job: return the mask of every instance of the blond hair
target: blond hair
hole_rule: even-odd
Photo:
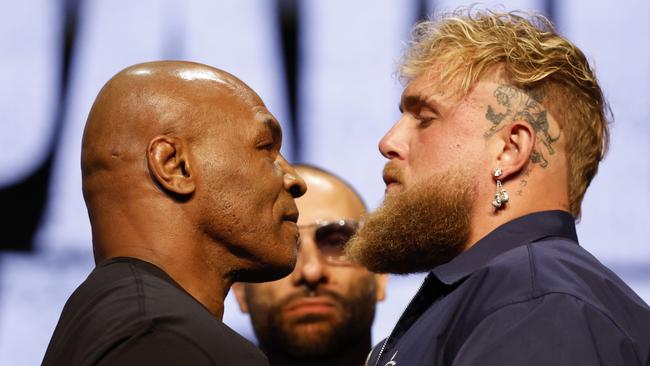
[[[435,20],[421,22],[414,28],[412,41],[403,58],[400,69],[400,76],[408,80],[428,71],[436,71],[442,82],[448,83],[456,79],[460,84],[461,92],[465,93],[489,70],[496,66],[502,67],[509,82],[533,95],[545,95],[542,103],[556,119],[566,139],[565,151],[569,168],[569,188],[570,210],[577,219],[580,215],[580,208],[586,189],[597,172],[598,164],[606,153],[609,138],[608,123],[609,110],[598,82],[585,56],[577,47],[557,33],[550,21],[540,15],[512,12],[503,13],[465,8],[440,16]]]

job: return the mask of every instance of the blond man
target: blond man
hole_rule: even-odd
[[[580,204],[605,152],[608,139],[607,108],[600,86],[583,53],[569,41],[557,34],[550,23],[541,16],[494,12],[468,9],[417,25],[412,45],[406,52],[400,73],[408,82],[400,101],[402,116],[380,142],[380,152],[389,160],[383,172],[387,190],[384,204],[369,217],[348,248],[347,255],[374,271],[400,273],[431,271],[389,336],[370,353],[368,365],[645,365],[650,361],[650,309],[626,284],[578,245],[574,222],[580,215]]]

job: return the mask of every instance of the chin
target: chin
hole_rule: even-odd
[[[260,267],[242,271],[238,277],[238,281],[254,283],[274,281],[285,277],[293,271],[295,267],[297,259],[297,252],[294,252],[294,255],[283,261],[272,262],[268,261],[263,264]]]
[[[296,263],[296,256],[291,261],[285,265],[279,266],[275,266],[266,270],[265,275],[266,279],[263,279],[261,282],[278,280],[287,276],[292,273],[295,267]]]

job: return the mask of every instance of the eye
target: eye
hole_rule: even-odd
[[[275,143],[272,141],[265,141],[258,144],[257,143],[257,148],[261,150],[273,150]]]
[[[350,235],[344,233],[338,232],[333,232],[326,236],[322,238],[319,242],[322,246],[332,248],[336,248],[343,247],[347,242],[350,238]]]
[[[423,116],[419,115],[421,116],[416,116],[416,118],[418,121],[418,126],[419,128],[423,128],[427,127],[432,123],[434,122],[436,118],[431,116]]]
[[[256,147],[258,150],[269,151],[276,149],[277,141],[274,139],[270,135],[268,136],[261,136],[257,143],[256,142]]]
[[[423,106],[423,107],[419,109],[415,115],[415,118],[419,121],[418,127],[424,128],[428,126],[434,122],[438,119],[438,114],[433,110],[427,106]]]
[[[354,233],[355,229],[347,225],[330,224],[320,228],[316,231],[315,238],[318,246],[323,253],[330,254],[341,252],[346,244]]]

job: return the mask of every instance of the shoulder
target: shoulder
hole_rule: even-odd
[[[54,332],[46,353],[44,364],[52,360],[55,364],[82,364],[82,360],[91,360],[112,347],[118,342],[148,328],[149,324],[143,321],[145,314],[142,286],[141,281],[137,280],[137,272],[130,261],[111,261],[105,264],[97,266],[83,283],[75,290],[66,303]]]
[[[183,350],[200,349],[197,355],[206,354],[214,360],[218,358],[227,361],[219,364],[239,364],[232,355],[255,361],[243,364],[265,364],[265,357],[256,347],[224,324],[154,265],[127,258],[122,258],[97,267],[71,297],[66,304],[47,351],[46,360],[54,360],[55,365],[60,360],[69,360],[71,364],[79,364],[81,360],[96,359],[120,347],[133,347],[134,352],[153,345],[173,346],[172,350],[178,348],[178,354],[182,354]]]
[[[477,288],[477,293],[482,294],[485,300],[473,320],[475,325],[485,321],[489,324],[507,327],[505,319],[525,321],[530,327],[533,323],[543,329],[557,326],[554,336],[575,331],[587,336],[594,329],[602,328],[594,337],[603,338],[608,334],[615,338],[650,349],[650,308],[615,274],[575,242],[564,239],[550,239],[521,246],[504,253],[493,260],[476,275],[484,277],[483,285],[488,284],[487,288]],[[535,318],[542,321],[535,323]]]
[[[145,364],[166,365],[178,365],[182,364],[205,365],[269,365],[266,357],[260,352],[248,352],[244,349],[221,347],[218,340],[213,340],[214,347],[207,348],[195,339],[173,329],[154,327],[148,331],[137,335],[111,349],[109,353],[103,358],[99,364],[104,366],[113,365],[141,365]]]
[[[619,300],[634,303],[647,311],[647,306],[619,277],[574,241],[566,239],[556,238],[525,244],[507,251],[494,258],[483,267],[471,275],[481,282],[494,282],[500,288],[498,292],[501,298],[508,298],[508,303],[521,301],[555,293],[571,296],[593,305],[599,304],[607,307],[606,299],[615,295]]]
[[[143,289],[141,276],[133,264],[127,261],[117,261],[96,267],[87,278],[72,294],[65,305],[61,319],[66,321],[68,313],[74,316],[68,320],[74,320],[87,327],[97,322],[112,323],[120,319],[130,319],[139,317],[143,315],[142,301],[137,300],[142,297]]]
[[[565,239],[551,239],[528,244],[526,248],[529,255],[533,296],[539,296],[550,293],[560,293],[570,295],[606,312],[622,302],[646,311],[650,311],[648,307],[633,290],[612,271],[603,264],[586,250],[576,243]]]
[[[578,298],[569,295],[553,293],[544,295],[530,300],[506,305],[494,311],[483,319],[472,331],[457,354],[455,365],[496,365],[505,363],[536,365],[608,365],[612,364],[629,365],[645,365],[649,360],[647,339],[640,339],[632,335],[612,318],[598,309]]]

